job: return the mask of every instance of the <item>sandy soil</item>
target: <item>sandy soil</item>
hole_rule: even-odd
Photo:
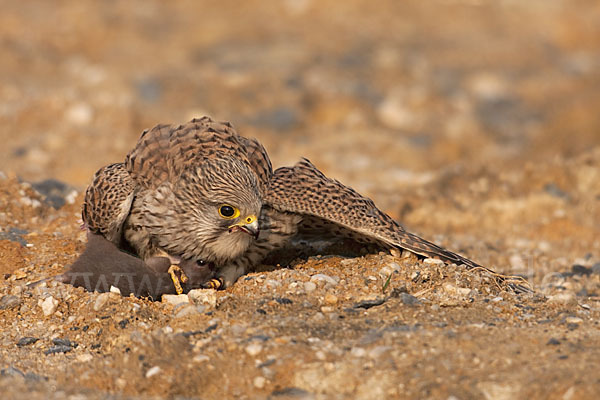
[[[0,390],[3,398],[27,399],[136,398],[263,398],[267,399],[380,398],[506,399],[521,398],[591,399],[600,397],[600,118],[600,5],[595,1],[417,1],[345,2],[300,0],[234,2],[154,1],[104,2],[3,2],[0,17],[0,332]],[[526,277],[536,292],[519,295],[504,291],[479,272],[394,254],[373,252],[357,258],[321,255],[291,258],[240,279],[234,287],[221,292],[201,291],[159,302],[91,292],[52,282],[31,289],[26,284],[61,273],[82,251],[86,241],[79,222],[83,190],[99,166],[121,160],[143,130],[161,122],[182,122],[204,114],[232,122],[241,133],[262,140],[275,166],[290,165],[305,155],[324,171],[368,196],[409,230],[502,272]]]

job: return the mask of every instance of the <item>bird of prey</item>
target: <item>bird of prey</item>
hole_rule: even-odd
[[[488,271],[499,281],[505,282],[507,278],[455,253],[408,232],[392,218],[378,209],[372,201],[336,180],[328,178],[307,159],[303,159],[293,166],[273,169],[265,148],[257,140],[240,136],[228,122],[216,122],[206,116],[182,125],[159,125],[143,132],[135,147],[122,162],[103,167],[96,174],[86,192],[82,215],[89,233],[109,243],[86,250],[88,255],[74,264],[78,272],[98,272],[93,261],[112,248],[138,260],[129,270],[157,272],[153,265],[159,265],[160,273],[164,274],[167,266],[177,293],[196,287],[228,288],[242,275],[252,270],[271,252],[280,248],[301,232],[308,232],[317,237],[341,237],[375,245],[383,249],[398,249],[407,250],[419,256],[438,258],[445,262]],[[198,267],[200,277],[189,284],[190,263]],[[99,241],[95,238],[88,243],[88,248]],[[128,265],[128,260],[124,261],[113,265]]]

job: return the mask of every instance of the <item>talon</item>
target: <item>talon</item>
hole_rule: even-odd
[[[213,289],[217,290],[221,289],[224,285],[224,281],[220,278],[213,278],[203,284],[201,288],[208,289]]]
[[[179,295],[183,293],[183,289],[180,282],[186,283],[189,279],[179,265],[171,265],[168,270],[168,272],[172,280],[177,294]],[[180,276],[178,276],[176,272],[179,272]]]

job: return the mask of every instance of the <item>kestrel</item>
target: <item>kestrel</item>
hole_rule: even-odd
[[[445,262],[488,271],[499,281],[505,282],[506,278],[470,260],[408,232],[388,215],[378,209],[372,201],[334,179],[328,178],[305,158],[292,167],[282,167],[273,171],[267,152],[257,140],[240,136],[228,122],[216,122],[205,116],[183,125],[159,125],[143,132],[135,147],[122,162],[105,166],[98,171],[86,192],[82,215],[89,232],[109,242],[120,252],[127,252],[140,259],[135,266],[127,269],[128,260],[115,264],[126,270],[170,272],[178,293],[193,287],[229,287],[243,274],[253,270],[271,252],[284,246],[297,234],[309,232],[314,236],[324,238],[339,237],[372,244],[384,249],[404,249],[419,256],[438,258]],[[75,263],[76,271],[97,271],[98,267],[89,266],[93,257],[101,257],[105,249],[86,249],[87,258]],[[190,263],[197,267],[202,278],[189,280]]]

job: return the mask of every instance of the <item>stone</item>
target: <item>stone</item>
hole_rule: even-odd
[[[40,338],[30,337],[23,337],[18,340],[17,345],[19,347],[23,347],[32,344],[36,343],[39,339]]]
[[[88,353],[83,353],[85,354],[81,354],[76,357],[77,361],[82,362],[90,362],[93,358],[93,356],[92,355]]]
[[[207,306],[201,305],[197,306],[192,304],[188,304],[180,307],[175,316],[177,318],[189,317],[189,316],[202,314],[205,310]]]
[[[373,359],[377,359],[383,355],[384,354],[390,352],[392,348],[389,346],[376,346],[368,352],[368,356]]]
[[[321,281],[333,286],[337,285],[339,281],[339,277],[332,277],[328,275],[324,274],[316,274],[312,276],[311,277],[310,281],[313,282],[319,282]]]
[[[160,373],[161,372],[161,368],[158,366],[154,366],[147,370],[147,371],[145,375],[146,378],[150,378]]]
[[[324,299],[327,304],[333,305],[337,304],[338,300],[337,296],[329,293],[325,295],[325,299]]]
[[[353,347],[350,352],[352,356],[357,357],[364,357],[367,353],[365,349],[361,347]]]
[[[21,303],[21,301],[19,297],[14,295],[4,295],[0,300],[0,310],[6,310],[18,307]]]
[[[195,289],[190,291],[187,295],[189,299],[193,304],[200,305],[207,305],[211,307],[216,307],[217,298],[215,290],[211,289]]]
[[[257,355],[262,352],[263,347],[262,346],[260,343],[250,343],[247,347],[246,345],[245,351],[247,354],[253,357]]]
[[[162,303],[170,304],[174,306],[181,304],[189,303],[190,302],[190,298],[186,294],[176,295],[168,294],[164,294],[161,299]]]
[[[305,282],[303,286],[304,286],[304,290],[308,293],[312,292],[317,289],[315,288],[317,287],[315,283],[313,282]]]
[[[119,288],[111,285],[109,291],[111,293],[118,294],[116,295],[121,295],[121,292]]]
[[[425,258],[423,261],[424,264],[435,265],[443,265],[444,263],[442,260],[434,258]]]
[[[399,297],[401,301],[404,305],[413,306],[420,305],[421,301],[417,298],[407,293],[400,293]]]
[[[106,292],[98,295],[95,302],[93,308],[96,312],[101,310],[105,305],[108,301],[110,296],[110,293]]]
[[[49,296],[41,302],[40,306],[45,316],[49,316],[55,312],[59,303],[54,297],[50,296]]]
[[[253,383],[254,387],[258,389],[260,389],[264,388],[266,381],[266,379],[265,378],[261,376],[258,376],[254,378]]]

